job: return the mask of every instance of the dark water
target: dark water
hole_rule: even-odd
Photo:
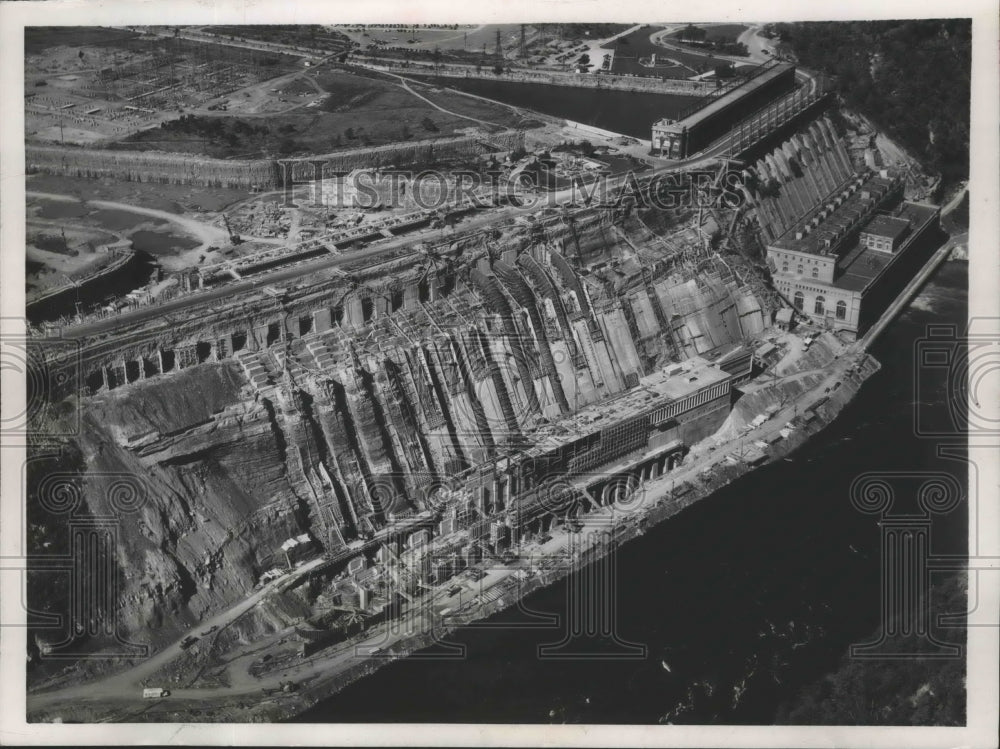
[[[47,219],[66,218],[79,218],[87,215],[92,210],[88,206],[81,202],[75,202],[48,200],[41,200],[36,213],[38,217]]]
[[[126,232],[141,225],[165,226],[169,223],[163,219],[141,213],[119,209],[100,209],[93,212],[90,217],[96,221],[103,227],[119,231]]]
[[[430,83],[463,91],[539,112],[643,139],[650,138],[650,126],[657,119],[676,115],[690,104],[696,97],[677,95],[605,90],[481,79],[427,79]]]
[[[163,231],[156,231],[140,230],[131,234],[132,248],[155,255],[173,254],[180,250],[191,249],[201,244],[198,240],[185,236]]]
[[[80,310],[85,313],[107,304],[112,298],[119,297],[146,284],[157,265],[155,256],[172,254],[198,246],[200,242],[189,236],[171,233],[167,228],[170,224],[166,220],[130,211],[115,209],[94,210],[82,203],[47,200],[42,199],[36,215],[46,218],[77,218],[85,216],[102,227],[125,233],[131,241],[132,248],[136,251],[132,260],[121,268],[75,289],[71,289],[28,307],[27,316],[31,323],[54,321],[61,317],[70,317],[76,314],[78,301]],[[151,226],[155,229],[135,229],[140,226]],[[33,270],[30,264],[27,272],[38,272]]]
[[[152,256],[145,252],[138,250],[130,261],[122,267],[76,289],[70,289],[27,308],[27,317],[30,322],[35,324],[57,320],[61,317],[71,317],[76,314],[76,302],[80,301],[80,311],[85,314],[146,284],[157,264]]]
[[[656,723],[669,712],[672,723],[771,724],[781,701],[794,702],[797,691],[832,671],[850,644],[863,642],[879,627],[880,531],[875,518],[853,508],[848,497],[852,479],[867,471],[947,471],[966,484],[965,463],[936,457],[938,441],[914,436],[914,411],[937,421],[947,413],[944,371],[921,371],[919,394],[914,385],[914,350],[928,323],[964,325],[967,306],[967,263],[945,263],[911,308],[889,327],[872,352],[883,365],[834,423],[792,457],[752,473],[619,549],[617,559],[617,613],[620,638],[647,646],[645,659],[561,660],[539,657],[537,646],[562,640],[562,630],[512,628],[525,615],[509,610],[488,621],[492,628],[470,627],[450,637],[467,648],[465,658],[454,660],[402,659],[361,680],[298,718],[302,722],[362,722],[366,721]],[[933,553],[960,553],[966,548],[965,506],[933,522]],[[557,614],[566,610],[567,584],[563,581],[528,597],[524,604],[532,610]]]

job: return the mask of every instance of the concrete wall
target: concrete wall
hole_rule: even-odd
[[[109,177],[126,181],[197,185],[211,187],[274,189],[284,184],[286,173],[300,180],[313,178],[314,169],[310,161],[321,161],[328,172],[349,171],[354,168],[396,166],[454,158],[470,157],[494,151],[511,151],[524,146],[524,132],[512,131],[425,140],[341,151],[292,160],[223,160],[194,155],[141,151],[124,151],[32,145],[26,146],[26,169],[44,173],[93,178]],[[302,162],[302,166],[286,167],[281,162]]]
[[[695,96],[705,95],[715,90],[715,84],[711,82],[615,75],[611,74],[570,73],[554,71],[540,71],[515,69],[496,74],[490,66],[482,67],[478,72],[473,66],[436,66],[413,63],[405,65],[393,60],[376,60],[362,67],[393,72],[400,75],[427,76],[450,78],[478,78],[482,79],[588,88],[655,93],[668,93]]]

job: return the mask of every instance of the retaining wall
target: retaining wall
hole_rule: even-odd
[[[127,181],[254,189],[275,189],[282,186],[286,170],[281,161],[306,161],[286,159],[231,160],[213,159],[197,155],[142,151],[127,151],[34,145],[27,145],[26,150],[26,168],[44,173],[78,177],[101,178],[107,177]],[[404,166],[414,163],[473,156],[494,151],[509,151],[524,146],[524,131],[496,132],[417,141],[341,151],[308,157],[310,161],[323,160],[332,171],[369,167]],[[296,168],[295,177],[301,179],[300,170]]]

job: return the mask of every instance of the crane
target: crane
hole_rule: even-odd
[[[222,216],[231,244],[235,246],[241,244],[242,242],[240,235],[233,230],[227,216],[224,213]]]

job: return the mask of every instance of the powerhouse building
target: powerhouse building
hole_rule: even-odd
[[[855,174],[767,247],[768,260],[776,288],[802,313],[827,327],[859,334],[873,323],[937,245],[940,209],[936,206],[903,201],[903,180],[884,171]]]
[[[652,127],[652,145],[662,157],[682,159],[699,152],[730,131],[733,125],[795,87],[795,66],[789,63],[774,61],[760,67],[753,76],[722,94],[698,103],[695,108],[677,120],[666,118],[656,121]]]

